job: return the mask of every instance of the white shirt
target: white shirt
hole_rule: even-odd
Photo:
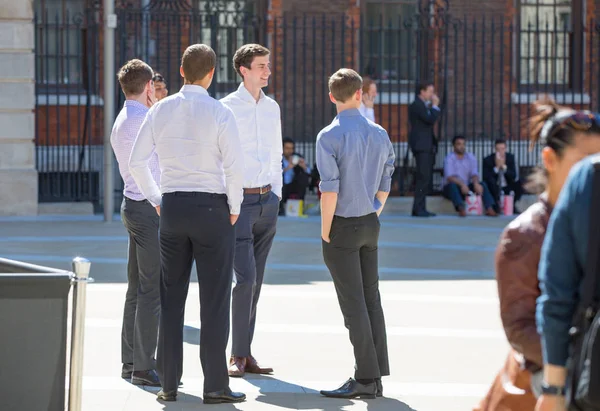
[[[243,153],[240,148],[238,130],[233,113],[220,102],[212,98],[204,88],[194,85],[184,85],[179,92],[156,103],[149,111],[135,141],[129,163],[130,171],[141,191],[154,206],[159,205],[161,201],[161,194],[180,191],[226,194],[231,214],[239,214],[243,197]],[[152,178],[148,164],[154,150],[158,157],[161,172],[160,189]]]
[[[375,122],[375,116],[374,109],[373,107],[369,108],[366,107],[362,101],[359,110],[362,116],[372,121],[373,122]]]
[[[246,88],[242,82],[236,91],[223,98],[221,102],[230,108],[234,113],[240,134],[241,147],[244,153],[244,188],[259,188],[270,184],[274,193],[281,198],[282,194],[282,136],[280,108],[277,102],[264,94],[262,89],[258,103]]]

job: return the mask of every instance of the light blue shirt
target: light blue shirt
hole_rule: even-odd
[[[338,193],[338,199],[335,215],[342,217],[359,217],[374,213],[382,206],[376,198],[377,191],[389,192],[391,187],[391,179],[394,169],[395,154],[387,132],[380,126],[370,121],[361,115],[358,109],[349,109],[343,111],[336,116],[332,123],[321,131],[317,137],[316,155],[317,165],[320,176],[320,192],[333,192]]]

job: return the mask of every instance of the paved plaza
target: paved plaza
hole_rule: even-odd
[[[499,234],[509,219],[478,217],[463,219],[451,216],[421,219],[399,216],[383,216],[380,243],[380,287],[387,325],[391,375],[383,379],[385,399],[351,401],[322,398],[317,390],[335,388],[353,374],[353,355],[331,280],[322,260],[319,217],[279,219],[277,236],[270,257],[259,307],[257,330],[253,351],[260,362],[275,369],[273,376],[248,376],[243,379],[231,379],[231,388],[246,393],[249,399],[243,404],[207,406],[202,404],[202,374],[199,359],[199,305],[197,284],[191,284],[186,309],[183,385],[176,403],[161,403],[156,400],[156,388],[138,388],[120,378],[120,342],[121,320],[126,284],[127,236],[121,222],[103,223],[100,217],[43,217],[33,218],[0,218],[0,256],[69,270],[71,258],[80,255],[92,261],[91,275],[97,282],[88,287],[85,345],[83,411],[176,411],[206,409],[223,410],[328,410],[469,411],[485,393],[505,357],[508,347],[500,324],[496,286],[493,276],[493,255]]]

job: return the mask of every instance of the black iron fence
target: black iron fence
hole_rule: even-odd
[[[435,168],[441,169],[444,157],[451,151],[451,138],[458,134],[466,136],[469,149],[480,159],[492,152],[494,139],[504,138],[523,170],[539,162],[539,147],[529,151],[527,126],[523,122],[531,113],[531,104],[540,93],[552,94],[561,104],[597,110],[600,106],[600,33],[595,22],[577,26],[557,18],[520,22],[505,18],[457,18],[446,13],[434,16],[422,13],[409,16],[380,15],[376,16],[285,14],[267,18],[253,10],[240,7],[211,8],[212,2],[202,2],[202,7],[187,6],[187,2],[164,2],[156,1],[143,8],[117,8],[118,28],[116,39],[116,65],[114,70],[131,58],[142,58],[165,77],[171,94],[183,85],[179,73],[180,55],[190,43],[210,44],[218,55],[216,76],[209,92],[218,99],[235,90],[239,82],[231,62],[235,50],[244,43],[259,42],[270,47],[273,74],[266,92],[278,101],[282,109],[283,135],[297,140],[297,150],[304,154],[310,164],[314,164],[314,143],[317,133],[335,117],[335,109],[328,99],[327,79],[339,67],[351,67],[376,81],[378,92],[375,109],[376,121],[386,128],[397,151],[398,165],[402,171],[401,194],[410,194],[412,160],[406,143],[409,129],[408,106],[415,98],[414,89],[419,82],[432,80],[441,99],[442,117],[435,127],[439,145]],[[76,181],[89,182],[89,190],[82,195],[93,201],[98,198],[101,172],[101,149],[99,140],[101,120],[100,113],[94,111],[94,95],[100,105],[98,74],[101,66],[97,12],[88,12],[82,24],[84,34],[79,42],[87,48],[79,52],[38,49],[38,60],[61,67],[72,53],[81,77],[87,79],[85,106],[68,122],[60,109],[39,104],[38,111],[53,111],[62,116],[60,121],[50,122],[60,137],[53,148],[67,164],[86,164],[76,170]],[[73,23],[55,24],[50,20],[38,24],[38,46],[47,41],[42,35],[60,27],[64,34]],[[38,127],[38,169],[49,170],[43,148],[48,128]],[[53,179],[48,186],[65,197],[73,196],[65,184]],[[38,104],[45,93],[53,96],[51,89],[38,87]],[[116,89],[118,111],[122,106],[123,94]],[[37,71],[38,80],[46,78],[44,68]],[[438,188],[441,174],[437,172],[433,187]],[[74,118],[80,120],[80,126],[74,127]],[[67,127],[78,130],[76,137]]]
[[[100,51],[98,36],[101,28],[93,11],[83,9],[67,10],[50,8],[42,9],[37,8],[35,20],[35,75],[36,119],[35,124],[36,164],[39,175],[39,202],[87,201],[98,202],[101,177],[102,149],[102,112],[103,100],[99,93],[98,74]]]

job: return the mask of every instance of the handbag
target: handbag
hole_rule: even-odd
[[[600,210],[600,162],[595,162],[594,167],[592,200],[590,210],[589,238],[586,264],[583,279],[581,299],[574,318],[573,326],[569,332],[571,338],[569,358],[567,364],[567,382],[565,396],[567,407],[571,411],[600,411],[600,335],[600,314],[598,310],[598,275],[600,275],[600,219],[598,214]]]

